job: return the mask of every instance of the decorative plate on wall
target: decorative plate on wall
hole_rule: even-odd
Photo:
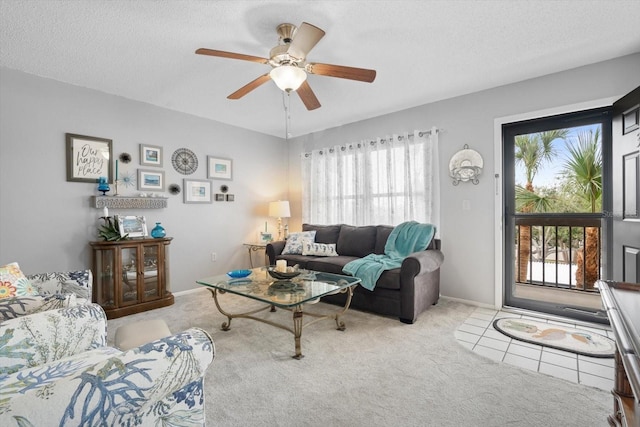
[[[450,175],[453,179],[453,185],[457,185],[461,182],[471,181],[472,183],[477,185],[479,182],[478,177],[481,173],[483,168],[483,160],[481,155],[476,151],[470,148],[466,143],[463,149],[454,154],[450,160],[449,167],[450,171]]]
[[[186,148],[179,148],[172,153],[171,161],[173,166],[176,171],[184,175],[189,175],[193,173],[197,170],[198,164],[198,160],[196,155],[190,150]]]

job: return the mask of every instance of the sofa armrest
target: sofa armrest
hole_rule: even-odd
[[[106,358],[99,356],[88,356],[94,359],[73,362],[62,360],[37,367],[25,369],[5,377],[0,376],[0,401],[3,407],[0,413],[0,425],[16,425],[16,419],[28,425],[205,425],[203,381],[206,369],[213,360],[215,348],[211,338],[203,329],[193,328],[185,331]]]
[[[107,320],[104,310],[97,304],[82,304],[74,307],[50,310],[8,320],[0,323],[0,375],[16,372],[24,368],[37,366],[92,349],[106,346],[107,338]]]
[[[430,273],[439,269],[444,260],[444,254],[439,250],[432,250],[430,249],[413,253],[404,259],[401,268],[401,274],[415,277],[417,275]]]
[[[285,240],[280,241],[273,241],[267,244],[266,249],[267,257],[268,255],[270,265],[275,265],[276,257],[282,253],[286,244]]]
[[[26,276],[37,290],[39,295],[68,294],[75,294],[80,301],[89,303],[92,302],[92,297],[93,277],[90,269],[76,271],[40,273]]]

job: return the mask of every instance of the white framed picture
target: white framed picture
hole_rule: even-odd
[[[183,187],[184,191],[184,203],[212,203],[212,185],[211,181],[207,180],[184,179]]]
[[[214,179],[232,180],[232,171],[233,163],[232,159],[223,158],[211,156],[207,156],[207,164],[208,168],[207,170],[208,174],[207,178]]]
[[[137,237],[147,237],[147,231],[146,220],[144,216],[117,216],[117,221],[119,230],[121,237],[127,236],[132,238]]]
[[[164,181],[164,171],[158,171],[146,170],[138,169],[138,190],[164,191],[165,186]]]

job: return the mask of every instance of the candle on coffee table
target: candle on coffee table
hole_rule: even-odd
[[[287,261],[285,260],[277,260],[276,263],[276,271],[279,272],[286,272],[287,268]]]

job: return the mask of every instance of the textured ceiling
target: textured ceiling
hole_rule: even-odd
[[[314,75],[307,79],[323,107],[308,112],[295,93],[290,97],[291,135],[297,136],[439,100],[568,69],[640,51],[640,0],[477,1],[152,1],[0,0],[0,62],[2,66],[281,137],[285,136],[284,94],[271,81],[237,101],[226,100],[226,96],[270,69],[268,65],[193,54],[197,48],[203,47],[265,57],[277,41],[276,26],[286,21],[297,25],[305,21],[324,29],[327,34],[309,54],[308,61],[377,69],[377,78],[372,84]]]

